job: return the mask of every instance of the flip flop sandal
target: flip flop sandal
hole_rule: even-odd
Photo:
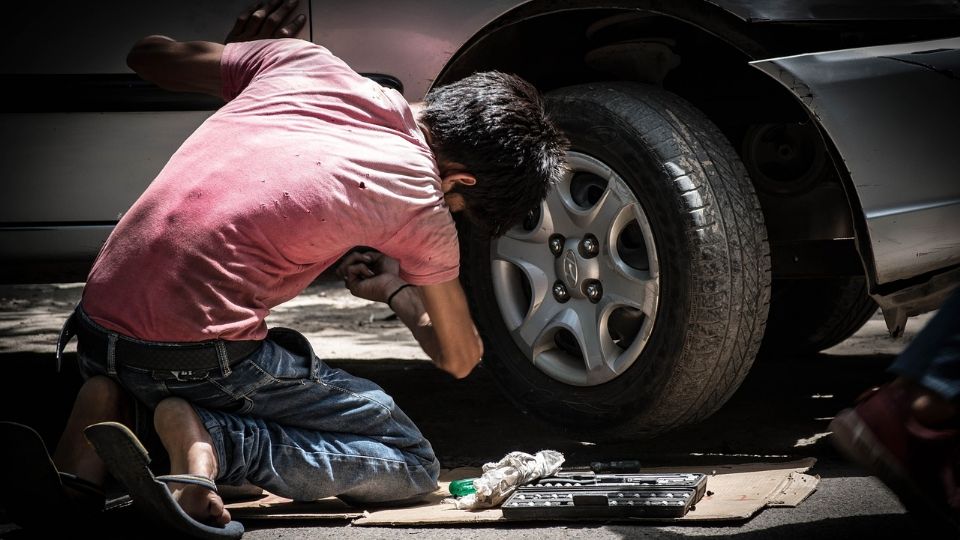
[[[126,487],[135,506],[146,516],[177,532],[197,538],[214,540],[239,539],[244,531],[242,524],[233,520],[223,527],[204,524],[189,516],[180,506],[167,487],[167,483],[182,483],[198,485],[215,492],[217,488],[215,483],[206,478],[193,475],[176,475],[154,476],[149,467],[150,459],[148,453],[132,431],[122,424],[111,422],[105,422],[89,426],[83,432],[106,465],[108,471]]]
[[[72,520],[95,520],[105,509],[105,496],[102,488],[72,474],[58,471],[51,458],[42,437],[33,428],[16,422],[0,421],[0,470],[0,503],[6,510],[11,521],[23,527],[48,529],[55,528],[64,521],[59,519],[51,520],[52,515],[62,516],[65,511]],[[67,488],[75,490],[79,495],[68,495]]]

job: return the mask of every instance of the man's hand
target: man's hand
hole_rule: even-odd
[[[306,21],[305,15],[301,14],[290,17],[300,0],[269,0],[265,2],[259,2],[249,11],[238,16],[233,28],[227,36],[224,43],[247,41],[275,38],[287,38],[295,36],[303,27]]]
[[[394,298],[392,308],[403,323],[411,330],[419,344],[437,366],[458,378],[466,377],[480,360],[483,354],[483,345],[473,322],[462,287],[457,279],[437,284],[405,288]],[[374,301],[386,302],[389,296],[405,283],[399,276],[399,265],[396,260],[377,252],[362,253],[354,252],[345,257],[336,272],[355,296]]]
[[[405,283],[399,276],[399,262],[379,252],[371,252],[365,253],[353,252],[346,257],[337,269],[336,273],[344,282],[353,295],[368,300],[386,302],[390,294]]]

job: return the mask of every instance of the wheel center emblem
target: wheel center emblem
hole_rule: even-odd
[[[575,254],[572,250],[568,250],[563,257],[563,276],[568,285],[568,286],[575,287],[577,283],[578,275],[578,267]]]

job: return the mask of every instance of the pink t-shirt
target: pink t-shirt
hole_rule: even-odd
[[[184,341],[261,339],[267,334],[264,319],[272,307],[292,298],[353,246],[370,246],[400,261],[402,279],[419,286],[456,279],[459,269],[457,232],[441,191],[436,162],[403,96],[361,76],[324,48],[301,40],[287,39],[228,44],[220,61],[225,104],[185,141],[145,192],[124,215],[103,248],[88,277],[82,301],[86,313],[99,324],[126,335],[150,341]]]

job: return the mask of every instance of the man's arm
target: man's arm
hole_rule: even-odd
[[[402,288],[390,301],[390,305],[401,321],[409,328],[421,347],[438,367],[459,378],[467,376],[481,359],[483,352],[483,344],[476,330],[461,286],[457,279],[435,285]],[[403,285],[402,280],[396,287]]]
[[[409,328],[421,347],[437,366],[458,378],[466,377],[481,359],[483,351],[483,345],[472,320],[462,288],[456,279],[441,284],[418,287],[405,287],[390,298],[393,293],[406,284],[398,275],[398,265],[396,261],[379,253],[352,253],[346,257],[337,272],[354,295],[371,300],[385,302],[389,299],[391,307],[403,323]]]
[[[426,285],[419,288],[422,294],[423,304],[432,324],[433,331],[439,344],[440,356],[433,361],[441,368],[458,378],[466,377],[480,361],[483,354],[483,345],[470,314],[464,292],[457,278],[449,281],[433,285]]]
[[[166,36],[152,35],[138,41],[127,56],[127,65],[142,78],[167,90],[185,92],[196,92],[221,97],[221,88],[220,63],[224,45],[216,43],[201,41],[179,42]]]
[[[139,40],[127,55],[127,65],[144,79],[168,90],[186,92],[196,92],[221,97],[220,63],[224,44],[205,41],[191,41],[181,42],[165,36],[152,35]],[[258,5],[251,10],[240,15],[224,42],[247,41],[262,39],[290,37],[296,35],[304,25],[306,20],[302,14],[289,18],[299,0],[272,0],[264,6]]]

